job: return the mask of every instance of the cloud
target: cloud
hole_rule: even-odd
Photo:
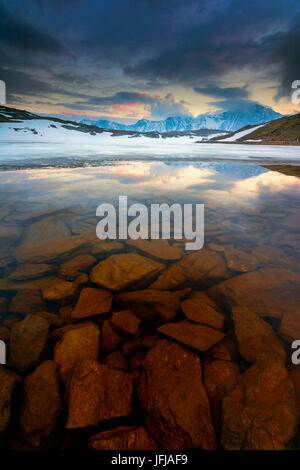
[[[233,99],[247,98],[249,96],[249,92],[246,87],[247,86],[239,87],[229,87],[223,88],[216,86],[211,86],[199,87],[195,87],[194,90],[198,93],[204,95],[205,95],[218,99],[218,98]]]
[[[63,51],[59,42],[47,33],[32,25],[21,18],[14,16],[7,11],[0,2],[0,40],[4,45],[12,47],[17,50],[28,51],[31,53],[36,52],[41,52],[49,54],[57,54]]]
[[[186,106],[184,102],[176,102],[173,93],[169,93],[162,99],[157,99],[151,106],[151,114],[153,118],[164,119],[170,116],[191,116],[191,114]]]
[[[77,101],[73,103],[63,103],[64,107],[74,110],[87,110],[92,109],[95,111],[104,111],[108,112],[110,109],[119,110],[123,110],[129,112],[132,107],[136,108],[139,106],[143,106],[145,110],[150,111],[152,117],[158,119],[163,119],[169,116],[187,116],[191,115],[184,101],[176,101],[173,93],[168,93],[163,97],[156,95],[153,96],[146,92],[136,91],[138,92],[118,92],[113,95],[97,97],[91,97],[87,100],[83,101]],[[135,113],[138,112],[135,108]]]

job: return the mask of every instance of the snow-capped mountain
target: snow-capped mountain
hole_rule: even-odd
[[[135,124],[127,125],[102,119],[96,120],[83,119],[81,123],[92,125],[103,128],[108,129],[124,130],[140,132],[159,132],[159,133],[179,131],[187,131],[201,129],[208,129],[225,130],[233,132],[248,125],[260,124],[280,118],[282,115],[276,112],[271,108],[257,103],[246,104],[243,108],[235,110],[201,114],[196,117],[185,117],[181,116],[169,117],[164,120],[158,121],[153,121],[145,119],[138,120]]]

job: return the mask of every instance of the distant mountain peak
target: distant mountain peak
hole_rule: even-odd
[[[153,121],[144,118],[139,120],[134,124],[122,124],[104,119],[95,120],[83,119],[81,123],[94,125],[105,129],[133,131],[138,132],[157,132],[161,133],[170,132],[188,131],[202,129],[208,129],[225,130],[233,132],[248,125],[260,124],[274,120],[284,116],[279,113],[275,112],[271,107],[263,105],[259,103],[244,100],[246,101],[239,107],[233,103],[232,109],[228,110],[221,110],[210,113],[210,112],[201,114],[196,117],[178,116],[170,116],[163,120]]]

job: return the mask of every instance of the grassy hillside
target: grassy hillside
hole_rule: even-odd
[[[262,127],[238,139],[234,142],[229,143],[269,144],[276,145],[300,145],[300,113],[295,115],[281,118],[267,123]],[[222,138],[215,138],[210,141],[218,141],[222,142]],[[248,129],[256,126],[248,126],[236,132]],[[246,142],[250,140],[256,140],[259,142]],[[227,137],[237,133],[233,133]]]

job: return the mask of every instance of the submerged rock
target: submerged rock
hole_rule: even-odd
[[[211,285],[218,280],[225,279],[229,276],[228,275],[225,263],[222,257],[218,254],[212,251],[205,249],[186,255],[180,260],[165,270],[151,286],[152,289],[163,290],[175,290],[184,287],[196,286],[201,288],[205,288]]]
[[[291,314],[296,314],[299,312],[300,294],[300,275],[290,270],[274,268],[264,268],[257,271],[244,274],[234,277],[211,288],[210,294],[220,305],[229,310],[234,306],[244,306],[259,316],[281,318],[287,311]]]
[[[105,257],[121,251],[124,250],[124,246],[121,242],[117,241],[109,241],[97,239],[93,244],[92,247],[92,251],[91,249],[92,255],[93,255],[99,258]]]
[[[109,450],[113,451],[120,450],[156,450],[157,446],[154,440],[148,434],[144,427],[140,426],[121,426],[111,430],[102,432],[92,437],[89,442],[89,448],[96,450]]]
[[[0,434],[2,434],[6,429],[10,421],[11,416],[11,412],[14,402],[15,394],[17,387],[21,382],[21,377],[14,373],[8,370],[4,367],[0,365],[0,420]]]
[[[91,273],[91,281],[98,285],[113,290],[121,290],[128,289],[131,287],[141,287],[141,285],[149,282],[160,272],[166,267],[162,264],[150,259],[134,253],[121,254],[113,255],[102,261],[96,266],[93,269]]]
[[[70,329],[64,333],[62,339],[55,345],[54,354],[54,360],[59,366],[59,371],[61,380],[66,381],[71,373],[76,363],[85,359],[92,359],[96,360],[98,358],[99,342],[99,327],[94,324],[88,324],[83,327]]]
[[[158,331],[184,344],[200,351],[205,351],[220,341],[224,338],[224,334],[221,332],[207,326],[198,324],[187,320],[183,320],[176,323],[168,323],[163,325],[158,328]]]
[[[41,293],[39,290],[29,290],[26,289],[19,291],[16,295],[12,300],[9,307],[9,312],[15,314],[22,315],[26,315],[46,310],[46,305]]]
[[[26,263],[19,266],[10,274],[9,278],[19,281],[34,279],[41,277],[47,276],[52,274],[56,272],[56,267],[51,265],[43,264],[34,264]]]
[[[171,292],[157,291],[153,289],[146,289],[135,291],[122,293],[117,295],[117,302],[123,307],[128,308],[137,316],[143,320],[157,324],[165,323],[173,320],[179,311],[180,301],[178,297]]]
[[[24,386],[22,410],[20,420],[20,425],[21,433],[26,442],[34,446],[39,446],[41,438],[50,435],[56,426],[59,415],[62,410],[62,404],[60,394],[57,370],[57,364],[53,361],[48,361],[44,362],[24,380]]]
[[[295,339],[299,339],[300,337],[300,307],[298,311],[299,312],[292,311],[294,312],[291,312],[287,310],[283,317],[282,317],[279,329],[279,335],[283,338],[288,341],[292,341]]]
[[[124,339],[122,335],[118,334],[112,327],[109,320],[105,320],[103,323],[102,327],[101,342],[101,348],[104,353],[109,353],[113,351],[121,344]]]
[[[53,263],[63,261],[67,259],[86,245],[86,241],[82,237],[71,237],[51,240],[51,242],[47,241],[39,241],[23,243],[16,249],[15,254],[17,260],[21,263]]]
[[[88,254],[83,254],[77,256],[70,260],[62,264],[59,269],[59,274],[63,277],[72,280],[79,276],[80,272],[85,271],[98,261],[95,257]]]
[[[127,334],[131,335],[135,335],[138,331],[141,320],[131,313],[130,310],[125,310],[123,311],[117,312],[113,313],[113,314],[110,320],[114,328],[122,334],[127,335]]]
[[[81,290],[76,306],[71,315],[74,318],[84,318],[101,314],[109,312],[111,308],[113,297],[110,291],[104,289],[90,288],[88,287]]]
[[[185,300],[181,302],[181,308],[186,318],[192,321],[210,326],[217,329],[222,329],[224,324],[224,316],[213,300],[205,292],[201,292],[196,296]]]
[[[11,331],[9,357],[9,364],[19,372],[24,372],[28,369],[38,364],[41,360],[44,352],[46,348],[49,330],[49,325],[48,321],[38,315],[29,314],[20,322],[14,324]]]
[[[285,445],[294,434],[298,419],[298,410],[294,388],[283,363],[276,354],[261,354],[253,366],[249,368],[240,379],[236,387],[223,400],[223,415],[222,438],[224,449],[229,450],[277,450],[284,449]]]
[[[128,371],[128,365],[127,361],[120,351],[115,351],[106,356],[103,361],[106,365],[114,369],[124,371]]]
[[[66,302],[73,299],[76,293],[76,288],[74,284],[74,283],[68,281],[60,280],[62,281],[54,286],[44,289],[42,293],[44,299],[48,301],[65,302]]]
[[[197,354],[189,349],[171,340],[164,339],[159,341],[154,348],[149,351],[146,357],[139,387],[139,399],[145,414],[146,429],[150,432],[165,450],[172,449],[187,449],[191,448],[210,449],[216,449],[216,439],[210,414],[208,399],[202,381],[201,363]]]
[[[272,328],[269,324],[245,307],[234,307],[232,317],[233,315],[235,334],[238,341],[240,354],[247,361],[251,363],[255,362],[258,356],[263,353],[277,353],[284,362],[286,358],[286,354],[283,346]]]
[[[95,426],[101,421],[119,417],[125,417],[129,415],[131,410],[133,387],[133,377],[131,374],[115,370],[107,366],[90,359],[86,359],[75,366],[72,376],[68,385],[67,399],[68,409],[68,417],[66,425],[67,428],[81,428],[89,425]]]
[[[148,241],[148,240],[139,239],[137,240],[127,240],[127,245],[135,248],[140,251],[157,259],[169,261],[179,260],[183,256],[183,252],[181,249],[174,245],[171,246],[168,241],[164,239],[160,239]]]

